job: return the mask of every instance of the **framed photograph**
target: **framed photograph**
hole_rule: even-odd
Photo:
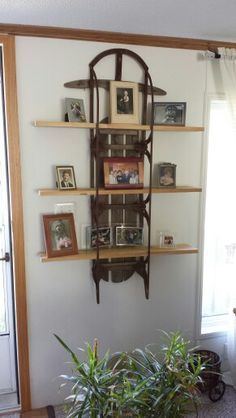
[[[173,247],[174,245],[174,236],[170,234],[165,234],[163,237],[163,247]]]
[[[74,171],[74,167],[72,166],[56,166],[56,170],[57,184],[58,189],[63,190],[71,190],[76,189],[76,184]]]
[[[158,245],[161,247],[171,247],[175,246],[174,241],[174,236],[171,232],[167,231],[158,231]]]
[[[120,226],[116,226],[116,245],[119,246],[138,246],[143,245],[143,228],[139,227]]]
[[[103,159],[104,177],[104,187],[108,189],[116,189],[139,188],[143,188],[144,176],[144,163],[142,158],[130,157],[108,157]]]
[[[172,188],[170,187],[175,188],[176,186],[176,164],[168,163],[159,163],[157,166],[157,183],[158,187],[162,187],[166,188],[167,187]]]
[[[169,125],[174,126],[172,125],[181,126],[185,126],[186,114],[186,102],[155,102],[154,105],[154,124],[157,125]]]
[[[65,117],[66,121],[73,122],[86,122],[86,119],[84,107],[84,103],[83,99],[70,98],[66,98],[65,101],[65,105],[66,113]]]
[[[110,105],[111,109],[110,114],[111,123],[132,123],[139,124],[139,116],[138,93],[138,83],[119,81],[110,81]]]
[[[112,228],[110,227],[99,227],[98,230],[98,234],[97,232],[97,228],[94,228],[88,225],[87,230],[87,248],[96,248],[97,244],[97,242],[99,247],[108,247],[112,246]]]
[[[78,254],[78,249],[75,230],[74,217],[72,213],[68,213],[66,214],[47,214],[43,215],[43,220],[45,241],[46,251],[48,257],[58,257],[67,255]]]

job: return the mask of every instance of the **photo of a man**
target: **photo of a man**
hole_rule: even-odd
[[[69,190],[76,189],[76,185],[75,178],[74,170],[73,166],[56,166],[57,183],[57,187],[61,190]]]

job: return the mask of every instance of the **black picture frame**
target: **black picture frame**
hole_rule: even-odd
[[[91,249],[95,249],[97,247],[97,243],[99,247],[111,247],[113,243],[112,230],[112,228],[108,226],[103,226],[98,228],[98,232],[96,227],[88,226],[87,225],[86,232],[86,244],[87,248]]]
[[[186,102],[154,102],[154,125],[180,126],[185,126],[186,120],[186,109],[187,105]]]
[[[157,164],[157,186],[161,188],[175,188],[176,186],[176,164],[168,163],[169,162],[163,163],[161,163]]]

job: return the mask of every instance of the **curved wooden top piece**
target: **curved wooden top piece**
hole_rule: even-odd
[[[83,79],[81,80],[76,80],[64,83],[64,87],[71,88],[85,89],[90,87],[90,80]],[[98,87],[105,88],[103,89],[109,90],[110,82],[111,80],[102,79],[98,79],[97,81],[98,83]],[[167,94],[166,91],[163,90],[157,87],[153,86],[153,91],[154,95],[156,95],[163,96]],[[139,91],[142,92],[144,91],[144,84],[142,83],[138,83]],[[148,88],[148,94],[151,94],[151,90],[149,85]]]

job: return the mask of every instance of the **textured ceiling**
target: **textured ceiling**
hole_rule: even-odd
[[[183,37],[229,41],[236,42],[236,0],[0,0],[0,23],[7,23],[63,27],[67,28],[90,29],[108,31],[144,34],[166,36]]]

